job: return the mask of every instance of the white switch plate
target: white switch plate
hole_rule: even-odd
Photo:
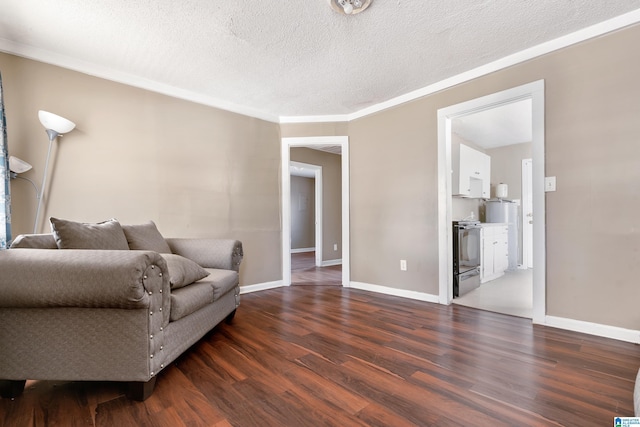
[[[407,271],[407,261],[405,260],[400,260],[400,267],[401,271]]]
[[[555,176],[551,176],[549,177],[545,177],[545,192],[551,192],[556,191],[556,178]]]

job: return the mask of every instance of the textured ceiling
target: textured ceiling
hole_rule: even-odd
[[[155,85],[203,103],[238,109],[266,117],[350,114],[419,89],[531,47],[640,8],[640,0],[429,0],[375,0],[365,12],[351,16],[338,14],[323,0],[292,1],[146,0],[0,0],[0,50],[50,62],[120,81],[136,81],[147,87]]]

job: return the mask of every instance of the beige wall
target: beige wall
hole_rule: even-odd
[[[323,234],[322,239],[323,247],[322,260],[325,261],[337,260],[342,258],[342,204],[341,200],[342,190],[341,156],[334,154],[308,148],[292,147],[290,150],[290,160],[320,166],[322,166],[323,210]],[[337,244],[338,250],[333,250],[334,244]]]
[[[315,178],[310,178],[291,175],[290,180],[290,196],[291,218],[291,250],[315,248]]]
[[[437,109],[541,79],[545,79],[546,175],[557,176],[558,192],[546,193],[547,247],[547,311],[549,315],[638,330],[640,318],[637,302],[640,291],[634,279],[640,275],[640,228],[636,225],[640,204],[640,120],[640,55],[635,55],[640,29],[638,25],[526,62],[418,100],[347,123],[278,125],[161,96],[0,53],[6,99],[11,153],[35,164],[30,177],[39,179],[46,151],[46,138],[35,116],[40,107],[75,119],[79,128],[61,141],[47,214],[90,221],[115,216],[127,223],[154,218],[166,235],[222,235],[242,238],[247,254],[242,281],[246,284],[281,279],[280,238],[278,175],[280,136],[310,136],[348,134],[350,140],[351,176],[351,280],[430,294],[438,294],[437,195]],[[19,229],[27,230],[36,206],[25,187],[14,190],[14,209]],[[399,259],[408,260],[408,272],[399,270]]]
[[[89,222],[115,217],[124,223],[137,223],[153,219],[165,236],[206,236],[238,238],[243,241],[245,253],[241,274],[241,284],[262,283],[281,279],[280,200],[279,196],[280,144],[279,125],[176,99],[33,61],[0,53],[0,68],[3,77],[10,153],[31,163],[34,167],[26,176],[40,183],[47,149],[47,137],[37,118],[37,110],[44,109],[71,119],[77,124],[77,129],[62,138],[52,157],[53,172],[43,217],[47,220],[49,216]],[[36,207],[35,192],[27,182],[15,179],[12,183],[14,234],[31,231]],[[48,231],[48,221],[43,221],[41,230]]]
[[[328,122],[326,123],[297,123],[281,124],[281,131],[282,137],[305,137],[328,136],[342,136],[347,135],[348,129],[348,122]]]
[[[640,78],[640,55],[633,54],[640,36],[640,26],[636,26],[565,49],[377,114],[359,119],[348,124],[351,149],[351,210],[352,280],[433,294],[438,294],[437,211],[437,109],[541,79],[545,79],[546,175],[557,176],[558,192],[546,193],[547,247],[547,315],[634,329],[640,328],[640,310],[636,309],[640,290],[634,278],[640,274],[640,229],[636,224],[640,208],[640,142]],[[398,261],[401,257],[408,260],[409,272],[400,272]]]
[[[507,199],[522,199],[522,159],[532,159],[532,144],[528,141],[527,143],[517,144],[490,149],[485,151],[491,158],[491,197],[496,197],[495,192],[497,184],[504,183],[508,185],[508,194]]]

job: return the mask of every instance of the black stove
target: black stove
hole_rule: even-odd
[[[476,220],[460,220],[458,221],[453,221],[453,298],[458,297],[480,286],[480,233],[481,229],[480,222]]]

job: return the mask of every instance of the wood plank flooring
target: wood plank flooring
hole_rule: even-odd
[[[295,253],[291,255],[291,281],[292,285],[342,285],[342,265],[322,267],[315,267],[315,252],[311,252]]]
[[[233,324],[221,324],[160,374],[154,394],[145,403],[126,400],[123,385],[113,383],[28,382],[24,395],[14,400],[0,399],[0,426],[11,426],[365,426],[610,426],[614,416],[632,416],[633,382],[640,363],[640,350],[637,345],[534,325],[528,320],[455,305],[445,306],[339,287],[309,285],[275,289],[244,295]]]

